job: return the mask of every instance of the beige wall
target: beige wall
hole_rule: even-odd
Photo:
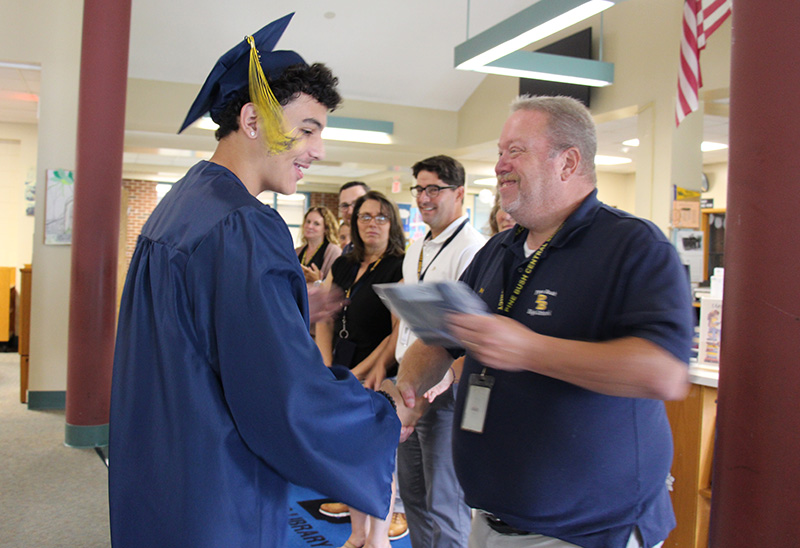
[[[702,194],[702,198],[710,198],[714,200],[714,208],[727,208],[727,202],[728,163],[706,164],[703,169],[709,180],[709,190]]]
[[[622,174],[606,172],[600,172],[597,178],[598,198],[605,203],[609,205],[628,212],[633,212],[635,208],[635,174]]]
[[[0,51],[5,61],[40,64],[42,68],[36,170],[36,196],[35,231],[39,236],[44,232],[44,174],[46,169],[59,168],[74,169],[76,142],[80,42],[83,4],[80,0],[30,0],[23,2],[3,0],[3,16],[0,20]],[[41,236],[33,239],[33,261],[30,372],[29,388],[36,391],[65,390],[66,372],[70,246],[44,246]]]

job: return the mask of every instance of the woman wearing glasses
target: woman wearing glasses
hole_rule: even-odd
[[[395,341],[392,337],[394,318],[371,287],[375,284],[397,282],[401,280],[405,241],[397,206],[380,192],[370,191],[355,202],[351,225],[353,250],[335,261],[325,285],[336,284],[345,294],[345,306],[337,318],[316,324],[316,340],[326,365],[342,365],[349,368],[356,376],[363,370],[379,370],[384,376],[393,376],[398,368],[394,359]],[[350,512],[352,531],[345,548],[375,547],[388,548],[392,511],[383,521],[366,516],[351,507]],[[382,383],[382,378],[362,379],[367,387],[376,389]]]
[[[336,217],[327,207],[310,207],[304,217],[301,240],[303,245],[295,249],[301,264],[306,281],[310,284],[326,278],[334,261],[341,255],[342,251],[338,244],[339,242]]]

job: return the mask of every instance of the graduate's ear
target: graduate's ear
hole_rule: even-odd
[[[239,116],[239,125],[246,137],[254,139],[258,137],[258,118],[255,106],[251,101],[242,106]]]

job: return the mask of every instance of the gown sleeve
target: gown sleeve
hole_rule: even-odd
[[[390,485],[401,424],[388,401],[381,395],[365,389],[348,371],[327,369],[308,331],[308,310],[306,286],[286,225],[272,209],[249,209],[232,213],[202,241],[192,254],[187,267],[187,283],[194,306],[195,325],[205,327],[197,333],[201,348],[207,349],[208,363],[217,375],[239,435],[251,451],[290,482],[309,487],[374,516],[385,517],[389,511]]]

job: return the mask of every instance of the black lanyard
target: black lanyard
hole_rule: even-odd
[[[497,307],[498,312],[508,316],[521,294],[523,289],[529,280],[544,251],[563,226],[563,223],[533,254],[527,265],[515,282],[508,301],[504,303],[504,299],[505,289],[501,290],[499,301]],[[507,275],[503,277],[504,281],[507,279]]]
[[[345,304],[343,307],[341,318],[342,322],[342,328],[340,329],[339,336],[342,339],[346,339],[350,336],[346,326],[346,319],[350,298],[359,288],[365,280],[375,269],[381,261],[384,255],[380,255],[382,256],[376,261],[370,264],[365,273],[356,281],[352,282],[345,292]],[[360,269],[361,264],[358,264],[354,276],[355,277]]]
[[[445,241],[429,263],[423,272],[422,268],[424,247],[424,241],[426,241],[433,235],[429,231],[423,242],[418,261],[418,266],[417,271],[418,277],[418,281],[422,282],[428,270],[439,255],[453,240],[468,222],[469,220],[467,217],[449,238]]]
[[[300,260],[301,264],[309,268],[312,263],[316,264],[320,269],[323,261],[320,255],[322,251],[323,255],[327,247],[328,241],[324,239],[320,246],[315,250],[313,255],[309,259],[307,263],[306,260],[309,249],[308,243],[304,248]]]

